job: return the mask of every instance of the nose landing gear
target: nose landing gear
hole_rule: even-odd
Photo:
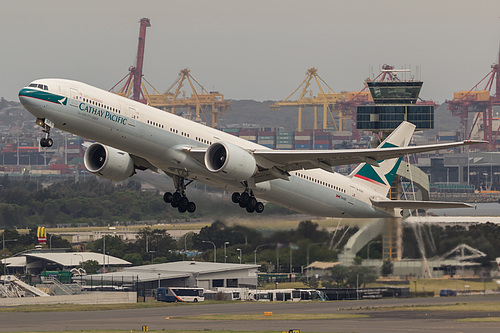
[[[36,123],[42,127],[43,127],[43,132],[45,133],[45,137],[40,139],[40,146],[43,147],[52,147],[53,145],[53,141],[50,137],[50,131],[52,122],[50,120],[46,119],[37,119]]]

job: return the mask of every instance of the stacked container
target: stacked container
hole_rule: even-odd
[[[223,132],[231,134],[235,136],[239,136],[240,134],[240,128],[227,128],[223,129]]]
[[[320,130],[314,130],[313,139],[313,149],[316,150],[328,150],[332,148],[331,133],[326,131]]]
[[[242,138],[246,140],[251,141],[256,143],[257,141],[258,129],[256,128],[243,128],[245,129],[241,129],[239,134],[240,138]]]
[[[312,130],[309,129],[301,132],[297,132],[299,131],[294,132],[295,136],[294,141],[294,149],[297,150],[311,150],[312,148]]]
[[[281,132],[276,132],[276,149],[288,150],[292,150],[293,148],[293,132],[289,131],[279,131]]]
[[[272,131],[265,131],[269,128],[265,128],[263,131],[259,131],[258,134],[257,143],[264,146],[269,148],[274,149],[276,144],[275,140],[276,138],[276,132]]]

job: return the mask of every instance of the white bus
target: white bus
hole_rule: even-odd
[[[158,288],[157,291],[157,298],[156,296],[157,301],[174,302],[200,302],[204,301],[204,288],[174,287],[169,287],[165,288]]]

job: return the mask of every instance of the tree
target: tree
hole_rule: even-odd
[[[387,276],[392,275],[393,271],[393,263],[389,260],[384,260],[382,267],[382,271],[381,272],[383,276]]]
[[[99,270],[101,267],[98,261],[94,260],[88,260],[81,263],[83,264],[83,268],[86,272],[88,274],[96,274]]]

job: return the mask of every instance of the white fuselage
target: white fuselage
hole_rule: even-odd
[[[24,106],[36,117],[50,120],[56,128],[93,140],[143,158],[168,174],[174,174],[225,190],[236,191],[245,189],[241,182],[227,180],[210,171],[202,164],[181,149],[187,147],[207,147],[216,142],[227,142],[249,151],[267,149],[257,144],[158,109],[137,102],[80,82],[60,79],[46,79],[33,81],[37,83],[42,83],[48,87],[47,93],[56,95],[51,101],[30,96],[23,96],[20,91],[20,99]],[[255,184],[251,187],[256,196],[285,207],[298,211],[318,216],[371,218],[392,216],[396,214],[394,208],[384,211],[373,207],[369,198],[380,194],[340,174],[319,169],[292,171],[288,180],[276,179]]]

